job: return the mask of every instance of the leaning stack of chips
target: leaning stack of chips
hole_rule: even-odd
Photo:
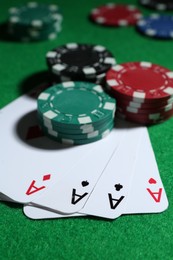
[[[148,125],[161,122],[169,118],[173,115],[173,72],[159,65],[153,64],[149,62],[130,62],[115,66],[107,72],[106,79],[106,85],[112,96],[116,98],[117,104],[117,108],[116,113],[119,117],[138,123]]]
[[[102,87],[93,83],[87,82],[74,82],[66,82],[55,85],[43,91],[38,97],[37,102],[39,124],[45,135],[59,142],[72,145],[75,144],[85,144],[100,140],[109,134],[114,126],[114,118],[116,106],[115,100],[105,93]]]
[[[112,54],[105,47],[100,45],[70,43],[67,44],[56,48],[50,51],[46,55],[46,59],[49,69],[55,76],[55,80],[64,82],[65,81],[87,81],[96,83],[100,85],[105,78],[106,73],[113,65],[117,64]]]
[[[62,14],[61,14],[57,5],[51,5],[41,4],[34,2],[30,2],[24,5],[17,7],[12,7],[9,9],[8,28],[8,32],[11,38],[20,41],[36,41],[52,39],[56,38],[58,34],[61,30]]]

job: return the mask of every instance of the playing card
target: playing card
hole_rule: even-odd
[[[123,133],[118,128],[113,130],[109,137],[97,142],[90,144],[78,146],[66,146],[51,140],[43,135],[38,126],[37,123],[36,101],[27,95],[24,95],[7,106],[0,110],[1,130],[1,134],[3,137],[1,141],[0,172],[0,176],[1,180],[0,185],[0,192],[15,201],[23,203],[29,202],[38,197],[49,187],[55,182],[60,180],[68,170],[75,166],[77,162],[81,160],[94,149],[96,154],[101,150],[106,149],[111,143],[112,149],[118,145],[120,136]]]
[[[132,184],[130,190],[130,194],[126,202],[126,205],[124,209],[124,214],[147,213],[153,213],[162,212],[166,210],[168,206],[168,201],[165,190],[162,183],[154,153],[152,148],[149,136],[147,130],[146,130],[143,137],[142,142],[140,146],[138,159],[136,163]]]
[[[120,216],[123,212],[124,207],[126,202],[132,179],[134,171],[134,168],[140,144],[143,134],[145,130],[145,127],[136,127],[138,128],[129,129],[128,132],[123,140],[123,144],[119,147],[117,155],[112,157],[110,161],[91,195],[83,209],[80,210],[81,213],[107,218],[114,219]]]
[[[145,129],[140,146],[138,152],[135,166],[128,197],[123,210],[123,214],[153,213],[161,212],[167,209],[168,205],[167,197],[162,183],[160,178],[158,169],[154,154],[150,141],[147,129]],[[60,214],[50,211],[32,206],[25,206],[23,209],[26,216],[30,218],[36,219],[40,219],[70,217],[85,216],[85,214],[81,214],[77,213],[69,215],[64,215]]]

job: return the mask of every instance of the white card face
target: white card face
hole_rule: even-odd
[[[162,183],[154,153],[152,148],[148,132],[145,132],[143,138],[142,143],[139,150],[139,154],[134,173],[133,178],[132,184],[130,190],[130,194],[127,200],[126,205],[124,210],[124,214],[147,213],[153,213],[162,212],[166,210],[168,206],[168,201],[165,190]]]
[[[69,213],[69,214],[77,212],[83,207],[87,200],[90,194],[94,188],[100,176],[104,171],[112,155],[116,156],[117,153],[122,145],[122,141],[128,135],[131,130],[124,128],[115,129],[117,130],[113,130],[109,137],[106,138],[106,141],[104,147],[101,142],[98,150],[94,149],[90,152],[90,156],[87,156],[68,172],[68,174],[64,174],[63,178],[53,186],[45,191],[43,196],[32,201],[32,205],[37,205],[64,213]],[[117,140],[117,137],[120,142],[120,145],[115,147],[114,139]]]
[[[114,219],[120,216],[123,212],[124,207],[126,202],[134,171],[134,167],[136,162],[138,150],[142,139],[143,134],[146,129],[145,127],[139,127],[137,128],[129,129],[124,139],[123,138],[123,143],[119,148],[117,154],[114,154],[109,162],[109,163],[92,193],[83,209],[79,211],[85,214],[97,216],[107,218]]]
[[[27,203],[40,196],[48,188],[63,177],[66,172],[67,172],[94,149],[95,149],[96,153],[108,146],[112,141],[115,149],[118,146],[120,135],[122,136],[122,131],[119,129],[114,129],[110,135],[102,140],[91,144],[67,147],[62,145],[43,136],[37,125],[36,106],[36,100],[24,95],[13,102],[1,110],[0,109],[1,131],[1,136],[4,136],[1,140],[0,175],[1,180],[0,185],[0,192],[3,193],[10,198],[18,202]]]

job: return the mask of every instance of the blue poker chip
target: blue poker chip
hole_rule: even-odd
[[[138,21],[136,26],[138,31],[147,36],[152,37],[164,39],[173,39],[173,15],[166,15],[152,14],[152,15],[144,17],[140,20]]]

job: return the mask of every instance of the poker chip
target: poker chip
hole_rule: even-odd
[[[105,133],[110,132],[114,125],[114,118],[116,106],[115,100],[105,93],[102,87],[93,83],[87,82],[81,82],[66,82],[55,85],[41,92],[37,100],[38,122],[41,128],[46,135],[60,142],[67,142],[73,144],[83,144],[96,141],[102,139],[105,135]]]
[[[111,88],[114,92],[126,97],[130,97],[134,101],[138,101],[141,103],[147,102],[151,102],[155,100],[160,100],[158,101],[167,100],[173,97],[173,72],[159,65],[153,64],[149,62],[130,62],[119,65],[114,66],[112,69],[107,72],[106,79],[106,83],[109,88]]]
[[[146,109],[142,108],[144,109],[140,108],[135,108],[129,105],[130,106],[125,106],[127,105],[123,106],[121,103],[121,106],[117,106],[120,107],[126,111],[127,112],[129,112],[135,114],[146,114],[154,112],[153,113],[156,111],[159,113],[170,111],[172,108],[173,110],[173,105],[171,104],[168,105],[164,107],[158,107],[157,109],[155,108]]]
[[[26,5],[18,7],[12,7],[9,9],[10,21],[10,22],[15,24],[19,23],[21,25],[28,26],[32,26],[38,28],[40,28],[44,26],[44,25],[48,25],[54,21],[57,21],[59,18],[59,9],[57,5],[52,5],[40,4],[36,2],[28,2]]]
[[[149,16],[147,16],[138,21],[136,25],[138,31],[143,34],[150,37],[165,39],[172,39],[173,37],[173,16],[171,15],[167,15],[153,14]]]
[[[98,120],[95,122],[93,122],[85,124],[70,124],[70,122],[65,124],[61,123],[45,118],[42,113],[38,110],[38,119],[39,119],[43,122],[45,126],[49,126],[52,128],[55,126],[58,130],[59,131],[68,132],[68,129],[71,133],[73,131],[77,133],[80,132],[80,133],[85,131],[89,131],[89,129],[97,129],[101,127],[108,122],[112,121],[114,117],[114,114],[116,109],[113,109],[112,113],[104,119],[103,118],[99,120],[99,117]]]
[[[157,112],[153,110],[154,111],[146,110],[147,111],[143,110],[131,109],[130,107],[122,108],[118,107],[117,110],[118,111],[121,113],[132,116],[135,116],[143,118],[148,117],[150,120],[152,117],[152,115],[159,115],[159,117],[165,117],[170,115],[171,114],[172,116],[173,111],[173,107],[172,106],[168,107],[168,108],[164,110],[165,109],[161,110],[157,110]]]
[[[70,80],[75,81],[87,81],[98,82],[98,80],[102,80],[105,76],[105,74],[112,66],[116,64],[115,58],[113,56],[105,47],[100,45],[84,44],[73,43],[69,43],[58,47],[50,51],[46,54],[46,58],[47,64],[50,70],[54,75],[58,76],[61,80],[66,81]]]
[[[162,121],[167,119],[171,117],[173,114],[173,107],[169,108],[168,110],[158,111],[138,111],[128,110],[123,108],[119,108],[118,106],[117,110],[117,114],[123,115],[125,117],[129,119],[129,118],[137,121],[138,119],[141,122],[145,123],[154,121],[153,122],[153,123],[158,121]]]
[[[160,110],[158,109],[165,110],[170,107],[173,106],[173,100],[170,102],[168,102],[164,104],[158,102],[158,103],[151,104],[147,103],[142,103],[130,101],[123,99],[117,99],[117,107],[129,107],[133,109],[144,110],[144,111],[151,110],[149,111],[156,110]]]
[[[159,99],[155,100],[154,101],[154,98],[152,102],[144,101],[146,102],[139,102],[141,101],[131,99],[130,97],[128,98],[124,96],[121,96],[116,93],[115,95],[112,89],[109,90],[112,96],[113,97],[117,98],[117,105],[120,104],[129,105],[136,108],[141,108],[148,109],[152,108],[157,109],[157,108],[166,106],[173,103],[173,99],[172,97],[167,100],[164,100],[160,101]]]
[[[147,62],[130,62],[114,66],[108,71],[106,75],[106,86],[111,95],[117,100],[117,114],[126,119],[145,124],[149,124],[159,122],[164,120],[172,116],[173,112],[173,73],[169,70],[159,65],[154,64]],[[150,115],[159,115],[159,117],[154,118]]]
[[[82,125],[78,127],[70,126],[62,126],[58,124],[53,123],[44,119],[43,116],[38,113],[38,118],[39,124],[40,124],[44,127],[51,129],[61,134],[70,134],[74,135],[79,134],[86,134],[91,133],[97,131],[102,131],[102,130],[105,126],[109,126],[110,122],[112,123],[112,122],[114,118],[114,114],[112,117],[108,118],[100,123],[94,124],[92,124]]]
[[[50,133],[51,132],[47,132],[45,129],[43,130],[44,134],[54,140],[64,144],[71,145],[82,145],[87,144],[101,140],[107,136],[108,136],[111,131],[113,128],[113,127],[110,129],[108,129],[103,133],[102,134],[95,137],[93,137],[86,139],[71,139],[61,138],[55,135]]]
[[[38,100],[38,110],[43,116],[46,120],[50,120],[56,124],[67,125],[84,125],[97,122],[100,122],[111,116],[115,109],[115,101],[105,93],[100,85],[96,85],[91,83],[83,82],[66,82],[66,83],[55,85],[52,87],[47,89],[39,95]]]
[[[39,122],[44,126],[48,128],[50,128],[57,131],[58,132],[66,134],[80,134],[94,132],[94,131],[102,129],[103,127],[114,120],[115,110],[114,108],[112,115],[111,113],[110,116],[103,120],[101,120],[97,122],[86,124],[77,125],[67,124],[61,124],[54,122],[51,121],[45,118],[39,111],[38,109],[37,113]]]
[[[50,40],[56,38],[58,34],[61,30],[61,25],[63,17],[62,16],[57,5],[49,5],[33,2],[29,2],[25,5],[14,7],[9,8],[8,28],[8,32],[10,36],[15,40],[22,41],[36,41],[50,39]]]
[[[47,131],[49,135],[51,135],[55,137],[57,137],[61,139],[69,139],[76,140],[91,139],[100,136],[106,131],[109,129],[109,130],[113,128],[114,124],[113,122],[109,122],[108,124],[104,124],[102,127],[97,130],[91,131],[93,132],[83,133],[69,133],[57,131],[56,127],[52,128],[49,126],[45,126],[43,123],[39,122],[39,124],[43,130],[43,131]]]
[[[139,3],[144,6],[147,7],[157,10],[161,11],[168,10],[173,10],[173,1],[171,0],[139,0]]]
[[[96,23],[101,25],[108,26],[120,26],[135,25],[139,18],[143,17],[142,16],[141,12],[136,7],[132,5],[116,4],[112,3],[108,3],[108,4],[101,6],[92,10],[90,16],[91,20]]]
[[[173,111],[171,111],[168,113],[164,115],[163,113],[163,115],[159,113],[152,113],[148,115],[144,116],[136,115],[135,116],[131,114],[127,113],[123,113],[119,111],[117,111],[116,114],[117,117],[125,120],[140,124],[145,125],[151,125],[161,123],[169,119],[173,116]]]
[[[171,98],[167,99],[169,100],[164,100],[159,102],[159,99],[150,101],[146,100],[141,102],[139,100],[135,100],[135,99],[130,97],[128,98],[122,95],[118,95],[114,90],[110,89],[111,90],[107,90],[110,95],[115,98],[117,102],[117,106],[130,106],[135,108],[148,109],[156,109],[168,106],[168,105],[173,104],[173,99]]]

